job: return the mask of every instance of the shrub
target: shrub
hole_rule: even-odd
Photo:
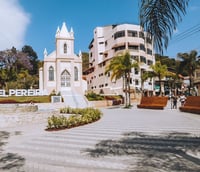
[[[104,100],[104,96],[102,96],[93,92],[89,93],[86,95],[86,96],[89,101],[93,101]]]
[[[64,116],[63,115],[59,116],[52,115],[52,116],[48,118],[48,121],[47,130],[58,129],[69,128],[76,127],[82,125],[88,124],[89,123],[94,122],[100,119],[102,115],[102,113],[100,110],[92,108],[83,108],[85,109],[76,108],[64,107],[66,108],[61,108],[60,111],[61,114],[67,113],[68,114],[73,114],[68,118]]]

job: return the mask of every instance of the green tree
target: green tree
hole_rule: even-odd
[[[33,49],[31,46],[27,45],[26,45],[22,47],[22,52],[27,54],[30,60],[30,62],[32,65],[33,66],[31,72],[30,70],[30,74],[37,74],[38,72],[38,68],[39,70],[38,65],[39,62],[37,54]]]
[[[122,78],[123,80],[123,87],[122,85],[125,95],[125,107],[127,107],[131,105],[130,98],[130,76],[131,70],[132,68],[137,66],[137,63],[132,63],[131,58],[129,52],[125,52],[124,54],[121,54],[112,58],[109,65],[106,68],[106,73],[110,71],[112,71],[111,76],[111,80],[113,80],[114,78],[115,81]]]
[[[151,65],[151,69],[153,70],[151,73],[151,74],[153,77],[157,77],[159,82],[159,88],[160,86],[159,91],[160,95],[162,94],[161,89],[161,83],[163,78],[168,75],[167,65],[166,67],[166,65],[162,65],[160,61],[155,61],[157,62],[153,65]]]
[[[141,70],[141,90],[143,95],[144,91],[144,82],[150,78],[152,79],[154,76],[152,71]]]
[[[175,70],[176,68],[176,60],[173,58],[169,58],[168,56],[164,56],[157,54],[155,54],[155,57],[156,61],[160,61],[162,65],[166,65],[167,67]]]
[[[192,87],[193,87],[193,80],[195,71],[200,65],[199,61],[198,60],[198,54],[196,50],[193,50],[189,53],[178,53],[177,56],[180,60],[181,58],[180,70],[184,70],[186,71],[188,76],[189,76],[189,94],[192,93],[190,92]]]
[[[82,55],[82,71],[84,71],[89,68],[89,54],[85,52],[83,52]]]
[[[24,46],[23,49],[24,52],[16,50],[15,46],[11,48],[4,51],[0,51],[0,88],[8,89],[11,88],[29,88],[34,85],[35,88],[36,83],[38,86],[38,74],[37,76],[38,71],[38,67],[39,61],[35,59],[37,59],[36,55],[30,46]],[[23,77],[26,82],[22,82],[22,80],[20,77],[25,72],[27,73],[26,77]],[[34,61],[37,62],[37,66],[36,64],[34,68]],[[33,72],[34,69],[36,73]]]
[[[176,30],[177,25],[182,19],[182,15],[186,15],[186,9],[188,5],[189,0],[141,0],[140,5],[140,24],[144,29],[146,31],[152,35],[153,37],[155,50],[160,53],[163,54],[163,48],[167,48],[169,39],[172,35],[174,30]]]
[[[5,89],[6,85],[6,83],[8,79],[7,76],[8,78],[7,74],[6,69],[0,69],[0,88],[1,88]]]
[[[0,88],[7,89],[8,89],[7,84],[8,86],[8,82],[12,81],[16,81],[17,75],[17,73],[16,73],[14,68],[13,67],[11,68],[7,69],[9,68],[0,69]]]

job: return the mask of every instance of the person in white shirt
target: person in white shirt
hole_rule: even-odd
[[[186,98],[184,94],[183,93],[180,97],[181,106],[185,106],[184,105]]]

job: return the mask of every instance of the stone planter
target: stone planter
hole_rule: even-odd
[[[112,106],[113,105],[113,101],[111,100],[101,100],[99,101],[89,101],[90,106],[93,107],[103,107]]]
[[[21,112],[34,112],[38,111],[38,107],[39,106],[35,105],[30,104],[32,105],[27,104],[29,105],[25,104],[20,105],[18,104],[1,104],[0,107],[0,112],[6,113]]]

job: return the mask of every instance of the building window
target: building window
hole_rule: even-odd
[[[144,32],[139,32],[139,37],[143,39],[144,39]]]
[[[131,59],[132,59],[138,62],[139,60],[139,56],[137,56],[131,55]]]
[[[147,49],[147,54],[152,55],[152,50],[148,48]]]
[[[64,54],[68,53],[67,52],[67,45],[68,44],[64,43],[64,48],[63,46],[64,50]]]
[[[146,58],[144,56],[140,56],[140,62],[142,62],[146,64]]]
[[[152,39],[150,37],[146,37],[146,42],[150,44],[152,44]]]
[[[105,46],[107,46],[108,42],[107,44],[107,39],[105,42]]]
[[[139,85],[139,82],[136,78],[135,83],[135,85]]]
[[[140,44],[140,50],[145,51],[145,47],[144,44]]]
[[[49,68],[49,81],[54,81],[54,69],[51,65]]]
[[[114,48],[115,52],[118,51],[126,49],[125,48],[125,46],[119,46]]]
[[[61,75],[61,87],[70,87],[70,73],[66,70],[64,70]]]
[[[139,72],[138,68],[135,68],[134,71],[135,71],[135,75],[138,75],[139,73]]]
[[[152,65],[153,63],[153,61],[151,60],[147,60],[147,64],[149,65]]]
[[[78,68],[76,67],[74,67],[74,81],[78,81]]]
[[[132,84],[132,78],[130,78],[129,83]]]
[[[128,37],[138,37],[138,35],[137,31],[128,30]]]
[[[136,45],[128,45],[128,48],[129,50],[138,51],[139,47]]]
[[[108,57],[108,53],[105,53],[104,56],[106,59]]]
[[[116,39],[120,37],[124,37],[125,35],[125,31],[118,31],[120,32],[116,32],[114,35],[114,39]]]

